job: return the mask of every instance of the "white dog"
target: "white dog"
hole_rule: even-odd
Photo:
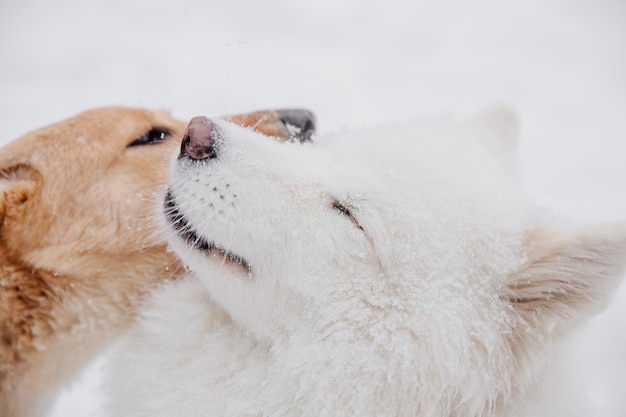
[[[515,117],[503,108],[469,121],[429,120],[319,138],[314,144],[281,143],[227,123],[197,118],[190,123],[177,160],[173,161],[164,212],[172,247],[197,275],[156,292],[151,306],[120,348],[109,375],[112,416],[406,416],[421,417],[522,416],[537,406],[536,395],[552,344],[603,307],[623,275],[626,262],[626,225],[584,226],[565,224],[531,203],[517,185],[511,168],[515,145]]]

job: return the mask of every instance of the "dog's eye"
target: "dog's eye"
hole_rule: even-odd
[[[356,218],[348,207],[337,200],[333,200],[331,203],[331,208],[337,211],[348,218],[355,226],[362,230],[364,230],[362,226],[359,223]]]
[[[128,147],[156,144],[157,143],[164,141],[166,137],[172,134],[171,130],[165,128],[159,127],[155,127],[129,144]]]
[[[331,207],[337,211],[350,218],[352,218],[353,217],[349,209],[343,204],[336,200],[331,203]]]

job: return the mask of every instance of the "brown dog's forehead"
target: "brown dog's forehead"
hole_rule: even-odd
[[[112,107],[89,110],[62,121],[31,132],[8,144],[0,152],[0,169],[18,164],[26,164],[36,169],[45,170],[47,165],[58,165],[66,161],[76,162],[77,157],[106,163],[107,154],[115,155],[121,152],[135,139],[155,127],[165,128],[180,137],[185,126],[183,122],[175,120],[166,111],[155,111],[118,107]]]
[[[127,139],[123,136],[131,136],[136,132],[140,132],[155,123],[162,123],[167,128],[175,130],[184,129],[184,124],[172,118],[168,113],[120,107],[113,107],[89,110],[67,119],[30,132],[3,147],[0,151],[0,163],[4,165],[15,161],[19,157],[27,159],[38,151],[48,153],[61,146],[82,144],[83,141],[107,138],[111,141],[123,141]]]
[[[101,145],[117,148],[125,148],[136,138],[148,132],[151,128],[162,127],[180,135],[184,129],[185,124],[172,118],[169,114],[163,111],[155,111],[118,107],[89,110],[59,123],[49,126],[38,131],[38,137],[47,136],[52,140],[54,145],[65,145],[73,148],[82,145],[89,145],[95,142],[102,142]]]

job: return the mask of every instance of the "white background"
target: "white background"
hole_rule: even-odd
[[[536,201],[576,220],[592,222],[626,220],[626,2],[622,0],[426,1],[416,0],[328,0],[214,1],[110,0],[98,2],[64,0],[52,1],[0,1],[0,143],[5,143],[28,131],[96,106],[123,105],[167,109],[183,120],[202,113],[211,116],[271,107],[303,106],[316,111],[321,132],[446,111],[467,116],[490,104],[505,101],[518,109],[522,124],[523,185]],[[626,417],[626,289],[624,285],[608,311],[592,321],[575,339],[575,349],[561,360],[583,383],[587,416]],[[86,416],[97,408],[97,391],[102,363],[98,361],[72,389],[64,393],[52,416]]]

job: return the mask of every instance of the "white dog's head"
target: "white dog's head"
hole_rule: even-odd
[[[228,123],[196,118],[190,123],[178,159],[173,163],[164,213],[173,248],[205,284],[213,298],[241,325],[260,338],[289,340],[299,334],[305,339],[298,354],[303,361],[321,353],[309,346],[327,345],[336,364],[327,371],[342,379],[367,371],[379,387],[374,390],[402,401],[398,407],[421,411],[426,415],[486,414],[506,407],[533,379],[550,340],[603,306],[625,269],[626,229],[623,225],[592,228],[564,228],[554,224],[552,217],[529,202],[508,171],[514,146],[514,117],[500,109],[469,122],[431,120],[322,137],[314,143],[282,143]],[[400,387],[411,401],[399,398]]]

